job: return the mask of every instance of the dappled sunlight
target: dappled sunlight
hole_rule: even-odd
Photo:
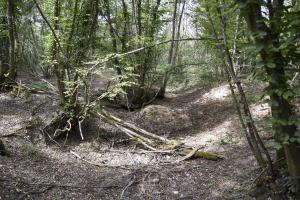
[[[210,101],[224,101],[231,93],[228,85],[226,84],[212,89],[208,92],[204,94],[201,98],[193,102],[195,104],[200,103],[204,103]]]
[[[260,104],[256,104],[250,105],[250,107],[253,117],[260,118],[265,117],[269,115],[270,115],[271,111],[270,107],[268,103],[264,103]]]
[[[235,128],[233,125],[233,121],[231,120],[227,120],[210,130],[198,133],[192,136],[188,137],[184,140],[185,143],[192,146],[197,146],[202,145],[200,146],[210,145],[216,142],[223,137],[229,133],[235,130]]]
[[[198,91],[200,89],[196,87],[195,88],[184,91],[184,89],[183,88],[169,89],[167,90],[166,95],[165,93],[166,98],[170,98],[183,97],[189,95]]]
[[[0,199],[123,199],[158,199],[222,200],[227,199],[294,199],[295,188],[299,188],[300,166],[298,142],[298,125],[296,118],[300,116],[299,97],[300,76],[298,59],[300,55],[298,37],[300,5],[295,1],[265,1],[241,0],[232,6],[232,1],[203,1],[181,0],[176,1],[82,0],[67,1],[63,0],[33,0],[29,6],[27,1],[4,0],[0,9],[0,120]],[[279,153],[287,159],[286,163],[277,158]]]
[[[23,127],[22,122],[23,124],[24,119],[19,116],[21,115],[16,115],[13,114],[9,115],[1,115],[0,122],[1,126],[0,127],[0,135],[6,135],[14,132],[22,128]]]

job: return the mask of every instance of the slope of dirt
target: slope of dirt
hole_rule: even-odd
[[[56,101],[45,95],[35,95],[30,99],[14,98],[7,94],[0,94],[0,135],[10,153],[10,157],[0,157],[0,199],[131,199],[201,199],[205,200],[230,199],[253,199],[248,195],[257,173],[255,160],[243,138],[234,109],[232,105],[228,89],[226,85],[211,89],[193,89],[185,91],[169,91],[166,98],[138,111],[130,112],[119,109],[110,109],[111,112],[125,120],[130,121],[155,133],[164,135],[171,139],[179,139],[192,146],[197,146],[201,145],[204,150],[216,152],[225,158],[219,161],[212,161],[200,159],[186,161],[170,165],[170,161],[175,161],[180,158],[175,155],[146,152],[124,137],[122,133],[99,119],[92,119],[85,125],[84,132],[85,140],[81,141],[76,135],[70,135],[62,150],[57,144],[46,145],[39,130],[43,124],[50,120],[55,115]],[[263,117],[267,108],[258,106],[252,106],[257,113],[257,117]],[[172,117],[159,113],[160,110],[169,111]],[[151,110],[150,114],[146,113],[145,109]],[[63,146],[64,139],[58,143]],[[160,120],[166,117],[170,120]]]

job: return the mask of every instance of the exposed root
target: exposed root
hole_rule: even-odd
[[[46,137],[47,138],[51,137],[50,140],[52,139],[56,139],[63,135],[64,134],[71,131],[74,127],[78,125],[76,121],[71,118],[66,114],[64,113],[62,113],[57,116],[47,125],[42,129],[42,131]]]

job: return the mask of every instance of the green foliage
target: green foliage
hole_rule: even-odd
[[[222,145],[230,144],[230,143],[234,142],[234,140],[236,136],[234,133],[226,133],[226,135],[219,140],[219,144]]]
[[[31,144],[27,144],[26,147],[26,151],[28,155],[36,155],[36,154],[38,151],[35,145]]]

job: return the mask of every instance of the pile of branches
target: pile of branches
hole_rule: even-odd
[[[175,140],[169,140],[169,139],[155,134],[145,130],[131,123],[125,121],[113,115],[108,112],[103,108],[97,110],[90,108],[95,108],[92,103],[84,113],[89,113],[89,116],[94,116],[98,117],[117,128],[123,133],[127,135],[127,136],[151,151],[156,152],[172,152],[177,153],[184,157],[178,161],[180,161],[192,158],[203,158],[216,161],[220,159],[221,157],[215,153],[207,152],[200,150],[202,146],[196,147],[191,147],[186,145],[182,142]],[[46,132],[48,137],[50,137],[52,141],[59,137],[63,134],[68,134],[72,129],[77,128],[81,134],[82,140],[83,138],[81,127],[81,121],[76,120],[69,118],[65,113],[61,113],[48,124],[43,130],[44,134]],[[52,131],[52,135],[48,135],[48,133]],[[65,127],[61,125],[65,123]],[[84,115],[87,116],[87,114]]]
[[[141,144],[149,150],[158,152],[159,151],[163,152],[166,151],[173,151],[178,153],[179,155],[184,156],[180,161],[192,158],[204,158],[210,160],[217,160],[221,158],[220,156],[214,153],[202,151],[201,146],[195,147],[191,147],[186,145],[182,142],[175,140],[170,140],[164,137],[154,134],[134,125],[112,115],[103,109],[102,109],[96,113],[97,116],[104,120],[108,123],[116,127],[128,136],[136,141]]]

